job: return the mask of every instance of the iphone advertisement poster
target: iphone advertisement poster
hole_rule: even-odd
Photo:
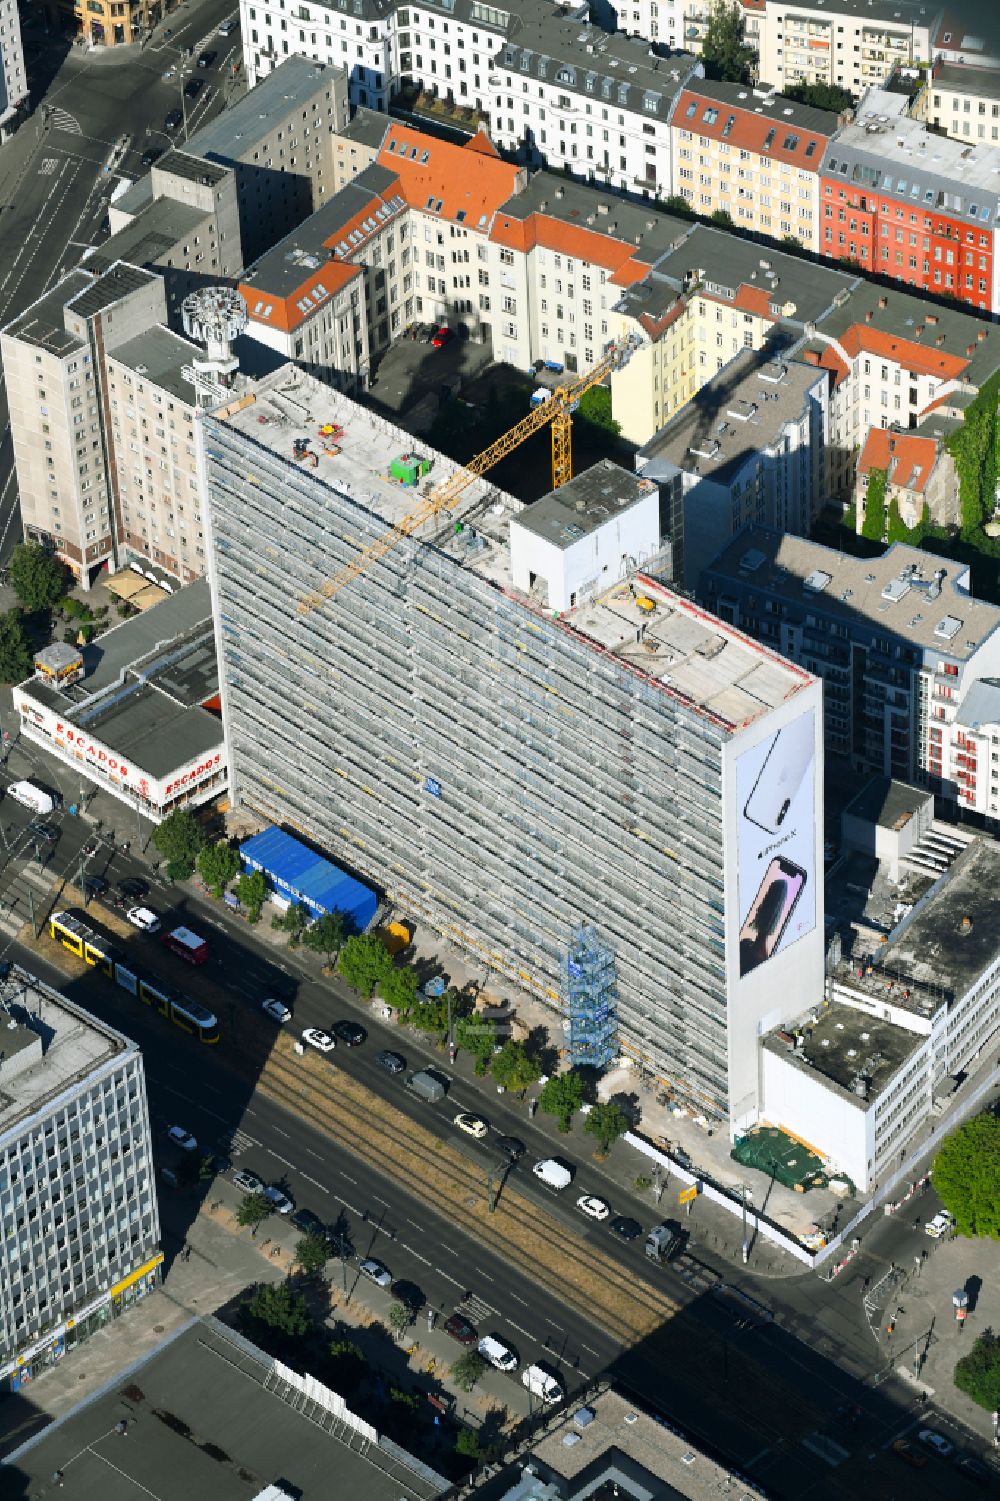
[[[811,931],[815,924],[815,710],[811,710],[737,758],[736,769],[737,837],[740,977],[744,977]]]

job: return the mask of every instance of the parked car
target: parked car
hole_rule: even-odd
[[[107,880],[98,876],[84,876],[83,890],[88,900],[104,896],[109,891],[109,884]]]
[[[203,81],[196,78],[191,78],[185,83],[183,91],[185,98],[192,100],[196,98],[200,92],[203,86]]]
[[[148,895],[150,888],[149,883],[141,878],[135,877],[126,877],[118,882],[118,890],[124,898],[129,898],[135,901],[140,901]]]
[[[212,67],[216,60],[218,55],[217,51],[210,49],[206,49],[200,53],[197,59],[197,66],[201,69],[208,69]]]
[[[455,1312],[444,1323],[444,1331],[461,1344],[468,1346],[477,1343],[479,1338],[477,1329],[464,1315]]]
[[[943,1458],[947,1458],[954,1454],[955,1446],[941,1434],[931,1429],[924,1429],[919,1431],[918,1438],[921,1443]]]
[[[179,128],[183,122],[183,114],[181,110],[176,108],[169,111],[164,118],[164,129],[169,132],[173,132]]]
[[[396,1075],[404,1072],[406,1068],[406,1061],[403,1056],[390,1050],[382,1050],[376,1056],[375,1062],[388,1073]]]
[[[609,1218],[611,1212],[609,1204],[601,1198],[590,1195],[583,1195],[576,1202],[576,1207],[581,1213],[590,1218],[599,1221],[603,1221]]]
[[[453,1124],[461,1131],[479,1140],[488,1135],[489,1129],[489,1122],[484,1118],[471,1112],[461,1112],[455,1116]]]
[[[358,1023],[345,1019],[335,1023],[332,1030],[337,1039],[349,1047],[355,1047],[364,1043],[368,1036],[366,1029]]]
[[[448,326],[444,325],[437,329],[432,338],[431,342],[434,348],[444,348],[454,337],[454,333]]]
[[[519,1356],[515,1350],[497,1335],[486,1335],[479,1340],[478,1347],[479,1354],[494,1368],[508,1373],[515,1371],[519,1364]]]
[[[359,1271],[366,1277],[380,1287],[385,1288],[391,1287],[393,1279],[387,1267],[376,1258],[367,1257],[359,1265]]]
[[[942,1210],[933,1217],[930,1221],[925,1224],[925,1233],[932,1238],[937,1239],[946,1236],[953,1228],[955,1224],[954,1218],[948,1211]]]
[[[295,1208],[294,1202],[279,1185],[266,1185],[263,1190],[264,1195],[268,1198],[278,1214],[285,1215],[291,1214]]]
[[[322,1053],[327,1053],[335,1050],[336,1040],[330,1032],[317,1028],[305,1028],[302,1033],[302,1042]]]
[[[163,153],[162,148],[154,146],[145,149],[140,158],[140,165],[145,168],[151,167],[159,158]]]
[[[900,1438],[894,1441],[892,1445],[892,1450],[895,1455],[906,1463],[915,1468],[925,1468],[928,1462],[927,1456],[914,1447],[908,1440]]]
[[[642,1233],[642,1228],[638,1221],[626,1216],[618,1215],[611,1220],[608,1227],[611,1232],[624,1241],[630,1242],[638,1238]]]
[[[211,1175],[214,1177],[222,1175],[231,1171],[233,1165],[231,1159],[226,1155],[220,1153],[213,1154],[207,1159],[211,1165]]]
[[[179,1125],[174,1125],[168,1128],[166,1135],[169,1140],[186,1152],[193,1152],[197,1150],[198,1144],[195,1136]]]
[[[313,1235],[321,1237],[325,1242],[329,1243],[330,1239],[329,1229],[319,1216],[307,1208],[298,1209],[292,1216],[291,1223],[305,1235]]]
[[[26,831],[27,835],[34,840],[49,843],[57,841],[59,837],[59,830],[53,825],[33,819],[27,826]]]
[[[233,1176],[233,1184],[241,1192],[245,1194],[253,1194],[263,1192],[264,1186],[263,1181],[252,1171],[245,1169],[239,1169]]]
[[[496,1135],[493,1140],[493,1145],[499,1150],[504,1153],[513,1161],[517,1161],[526,1152],[526,1146],[521,1140],[515,1137],[506,1135]]]
[[[126,915],[127,919],[134,927],[151,934],[158,932],[161,926],[160,920],[152,910],[146,907],[139,906],[127,909]]]
[[[261,1010],[281,1026],[291,1019],[292,1013],[289,1007],[279,1000],[273,998],[264,1000],[261,1005]]]
[[[414,1283],[405,1279],[400,1279],[393,1283],[392,1290],[393,1296],[399,1300],[409,1311],[413,1315],[418,1314],[427,1303],[426,1294]]]

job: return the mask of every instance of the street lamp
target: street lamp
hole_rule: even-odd
[[[742,1204],[742,1236],[741,1251],[743,1264],[747,1264],[749,1260],[750,1246],[748,1235],[747,1202],[748,1198],[752,1198],[751,1190],[744,1184],[740,1185]]]

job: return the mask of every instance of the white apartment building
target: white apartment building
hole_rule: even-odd
[[[667,58],[651,57],[648,45],[635,39],[610,35],[553,11],[524,20],[498,52],[494,68],[495,108],[491,115],[491,132],[499,147],[518,154],[519,159],[557,169],[649,198],[666,197],[673,191],[670,122],[675,95],[690,78],[703,74],[702,64],[686,53]]]
[[[928,124],[957,140],[995,144],[1000,143],[1000,69],[968,66],[936,61],[919,104]]]
[[[0,347],[7,384],[14,455],[25,538],[47,544],[70,566],[83,588],[88,588],[97,569],[114,561],[116,527],[110,478],[107,471],[102,412],[106,400],[104,356],[142,331],[165,320],[167,311],[163,280],[147,271],[119,262],[98,277],[86,269],[72,272],[0,331]]]
[[[394,41],[394,8],[389,0],[321,0],[285,6],[285,0],[241,0],[240,12],[245,74],[251,88],[293,54],[301,54],[347,71],[350,102],[383,111],[387,109],[393,75]]]
[[[0,0],[0,117],[0,140],[7,140],[14,131],[17,113],[28,94],[28,87],[19,12],[17,0]]]
[[[766,0],[766,13],[761,31],[758,77],[780,91],[800,82],[825,82],[844,89],[859,98],[869,87],[882,85],[897,64],[928,62],[931,57],[931,30],[939,10],[915,0],[819,0]]]

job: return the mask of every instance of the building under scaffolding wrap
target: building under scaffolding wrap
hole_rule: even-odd
[[[703,1112],[746,1125],[757,1110],[756,1038],[796,999],[819,1000],[822,984],[820,685],[815,678],[659,585],[641,569],[657,565],[660,499],[650,482],[604,462],[528,508],[481,479],[468,486],[452,510],[425,524],[318,609],[309,606],[328,579],[414,507],[415,491],[391,478],[392,460],[411,450],[433,461],[415,497],[454,472],[451,463],[334,390],[287,365],[258,385],[256,399],[200,420],[231,796],[266,822],[288,826],[386,891],[399,908],[564,1013],[565,935],[591,922],[616,961],[620,1044]],[[342,431],[329,449],[318,434],[332,423]]]
[[[583,925],[574,934],[564,956],[565,1008],[569,1023],[569,1062],[574,1066],[607,1067],[618,1055],[617,985],[614,952],[602,943],[594,929]]]

